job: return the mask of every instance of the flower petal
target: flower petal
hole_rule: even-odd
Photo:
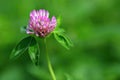
[[[46,18],[50,17],[49,16],[49,12],[47,10],[45,13]]]
[[[45,10],[42,10],[42,17],[45,17]]]
[[[56,24],[57,22],[55,17],[53,16],[50,23],[51,26],[56,26]]]

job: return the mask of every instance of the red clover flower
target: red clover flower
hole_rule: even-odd
[[[56,19],[57,18],[53,16],[51,20],[50,20],[49,16],[49,12],[43,9],[39,9],[41,10],[33,10],[30,14],[30,18],[28,26],[26,31],[28,35],[29,34],[35,34],[36,36],[45,37],[53,31],[56,26],[57,22]]]

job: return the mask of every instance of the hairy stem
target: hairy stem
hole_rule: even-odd
[[[56,80],[56,77],[51,64],[47,50],[46,41],[46,39],[44,39],[45,46],[46,52],[46,56],[48,64],[49,71],[51,75],[52,79],[52,80]]]

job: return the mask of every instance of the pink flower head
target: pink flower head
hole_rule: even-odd
[[[57,22],[55,17],[53,16],[51,20],[50,20],[49,16],[49,12],[43,9],[39,9],[41,10],[34,10],[30,13],[30,17],[29,24],[27,28],[27,32],[26,30],[27,34],[35,34],[37,36],[44,37],[48,35],[48,33],[49,35],[51,31],[52,32],[56,26]]]

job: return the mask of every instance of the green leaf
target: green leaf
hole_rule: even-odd
[[[52,32],[55,33],[64,33],[66,31],[64,29],[60,28],[57,29]]]
[[[56,40],[63,46],[67,49],[69,49],[69,47],[73,46],[73,44],[69,37],[64,34],[65,30],[64,32],[64,29],[62,29],[59,27],[61,23],[61,17],[60,15],[57,19],[57,25],[55,29],[52,33],[53,33]]]
[[[54,36],[57,41],[63,46],[67,49],[68,49],[72,46],[73,46],[72,42],[69,37],[68,39],[68,36],[67,36],[63,33],[54,33]]]
[[[18,43],[17,46],[13,49],[12,53],[11,52],[10,59],[14,58],[19,57],[20,55],[23,54],[28,48],[30,45],[34,45],[35,43],[32,43],[34,39],[34,37],[30,36],[23,39]],[[31,44],[32,43],[32,44]]]
[[[57,19],[57,27],[59,27],[61,23],[61,17],[60,15]]]
[[[61,17],[60,15],[57,19],[57,24],[55,30],[59,29],[59,27],[61,24]]]
[[[37,65],[39,64],[39,55],[40,51],[39,50],[39,46],[36,40],[32,41],[37,44],[31,45],[29,46],[28,51],[30,52],[28,52],[31,59],[34,64]]]

